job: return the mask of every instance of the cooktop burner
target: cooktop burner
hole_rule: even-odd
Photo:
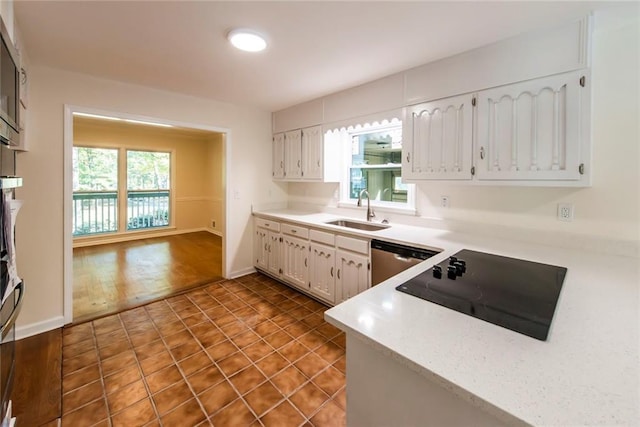
[[[566,272],[566,268],[468,250],[461,250],[453,256],[397,287],[399,291],[418,297],[540,340],[546,340]]]

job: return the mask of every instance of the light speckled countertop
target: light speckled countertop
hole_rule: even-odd
[[[362,339],[424,376],[440,383],[461,397],[503,418],[508,414],[515,420],[534,425],[640,425],[640,326],[639,259],[595,253],[396,224],[382,231],[366,232],[322,224],[339,217],[335,215],[281,210],[254,213],[259,216],[364,237],[441,249],[441,253],[347,301],[327,311],[324,318],[341,329]],[[567,267],[567,272],[547,341],[540,341],[435,304],[396,291],[395,287],[462,249],[469,249]]]

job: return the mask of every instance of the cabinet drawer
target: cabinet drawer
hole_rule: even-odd
[[[360,253],[367,255],[369,252],[369,241],[365,240],[356,239],[344,236],[339,235],[335,237],[336,247]]]
[[[255,224],[257,227],[261,227],[266,228],[273,231],[280,231],[280,223],[271,220],[267,220],[262,218],[255,218]]]
[[[303,227],[297,226],[290,224],[283,223],[282,225],[281,223],[281,231],[284,233],[292,235],[300,238],[307,239],[309,235],[309,229]]]
[[[335,236],[334,234],[312,229],[310,232],[310,240],[321,243],[331,246],[335,246]]]

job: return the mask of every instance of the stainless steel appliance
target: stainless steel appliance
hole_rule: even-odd
[[[567,269],[561,267],[468,250],[461,250],[451,257],[397,287],[397,290],[509,329],[540,340],[546,340]]]
[[[17,52],[12,43],[5,26],[0,18],[0,140],[4,143],[13,146],[19,144],[19,132],[20,74],[20,63]]]
[[[372,266],[371,277],[371,285],[376,285],[417,264],[425,260],[438,253],[437,251],[413,247],[387,242],[376,240],[372,240],[371,245],[371,262]]]

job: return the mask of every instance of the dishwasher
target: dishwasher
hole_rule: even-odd
[[[425,260],[437,254],[438,251],[412,247],[399,244],[375,240],[371,240],[371,285],[374,286]]]

